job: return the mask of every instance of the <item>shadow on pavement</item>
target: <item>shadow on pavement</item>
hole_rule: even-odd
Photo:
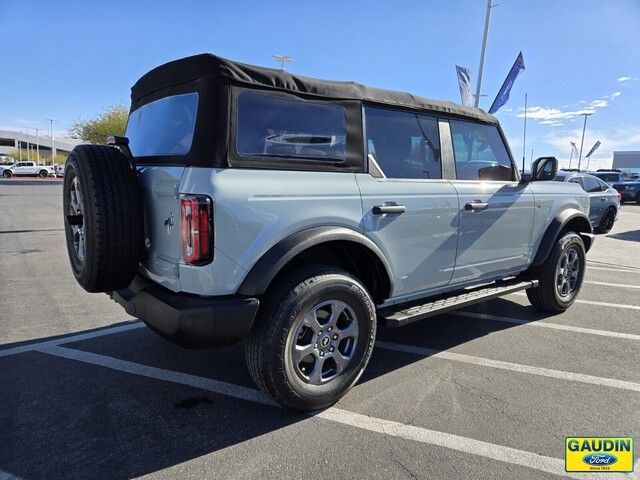
[[[0,406],[0,469],[23,478],[131,478],[154,472],[310,419],[305,415],[230,397],[171,382],[153,379],[33,351],[0,358],[0,383],[3,387]],[[186,350],[168,343],[145,327],[61,345],[67,348],[95,353],[141,364],[204,377],[256,389],[246,370],[242,344],[222,349],[204,350]],[[494,332],[517,326],[511,324],[442,315],[400,329],[390,330],[380,327],[378,338],[385,341],[402,343],[439,350],[444,350]],[[361,384],[420,360],[422,356],[386,352],[384,356],[374,354]],[[522,306],[498,299],[490,310],[494,313],[502,308],[514,315]],[[3,346],[9,348],[30,343]]]

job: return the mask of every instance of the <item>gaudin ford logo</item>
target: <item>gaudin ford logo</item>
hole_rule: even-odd
[[[633,472],[633,437],[566,437],[565,442],[565,469],[569,472],[595,472],[599,471],[618,472]]]
[[[174,213],[170,212],[169,216],[164,222],[164,224],[165,232],[167,236],[171,236],[173,227],[174,225]]]

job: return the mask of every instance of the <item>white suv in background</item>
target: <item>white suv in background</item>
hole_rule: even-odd
[[[1,167],[1,173],[4,178],[10,178],[13,176],[36,176],[44,178],[54,175],[54,168],[49,166],[39,165],[34,162],[26,161],[28,162],[20,162],[10,165]]]

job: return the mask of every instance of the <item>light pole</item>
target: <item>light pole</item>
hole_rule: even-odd
[[[489,27],[492,4],[492,0],[487,0],[487,5],[484,28],[483,38],[481,50],[480,63],[478,73],[478,79],[475,98],[475,107],[478,107],[479,103],[484,62]]]
[[[26,128],[27,132],[27,161],[30,162],[30,148],[29,146],[30,142],[30,138],[29,129],[28,127]]]
[[[580,171],[581,165],[581,160],[582,156],[584,139],[586,127],[587,117],[593,114],[591,113],[583,113],[584,119],[583,129],[581,143],[579,154],[578,167],[578,171]]]
[[[54,119],[45,119],[50,122],[50,127],[51,147],[51,157],[52,165],[54,165],[55,155],[55,146],[54,142],[53,125]]]
[[[35,128],[36,134],[36,145],[37,159],[37,163],[40,164],[39,142],[39,128]]]
[[[272,56],[273,60],[280,63],[281,65],[281,70],[285,71],[284,70],[284,66],[285,62],[293,62],[293,57],[289,55],[285,55],[277,54]]]

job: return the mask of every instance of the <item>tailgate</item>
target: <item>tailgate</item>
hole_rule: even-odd
[[[174,291],[180,291],[179,266],[181,255],[181,239],[180,216],[179,183],[185,168],[174,166],[144,166],[138,168],[139,174],[139,180],[144,192],[144,201],[146,244],[147,258],[142,265],[142,273],[154,281]]]

